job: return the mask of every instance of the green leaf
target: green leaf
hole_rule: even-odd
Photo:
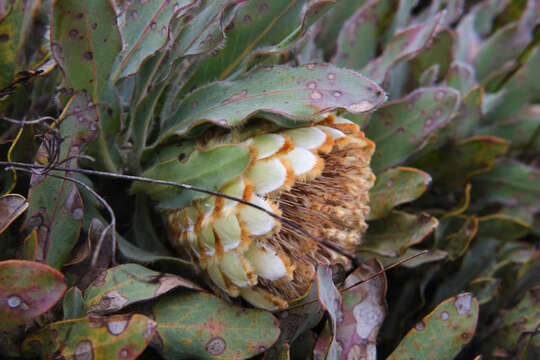
[[[412,248],[408,248],[406,252],[402,256],[398,257],[385,257],[377,256],[377,259],[381,261],[384,266],[388,266],[405,259],[410,259],[401,265],[406,268],[415,268],[425,264],[440,261],[446,259],[448,254],[441,250],[436,249],[427,251],[421,255],[418,254],[426,250],[420,250]],[[370,255],[366,253],[367,256],[362,256],[360,257],[365,258]],[[417,255],[417,256],[411,259],[408,258]]]
[[[337,66],[360,70],[370,61],[375,58],[379,46],[381,41],[381,35],[386,31],[392,20],[394,14],[398,8],[399,1],[393,0],[377,0],[367,2],[364,6],[360,7],[345,23],[341,29],[337,41],[337,51],[331,62]]]
[[[175,275],[156,272],[136,264],[124,264],[109,269],[103,273],[85,290],[84,295],[86,310],[90,313],[104,314],[114,312],[134,303],[155,298],[179,286],[194,290],[202,290],[199,286],[190,281]]]
[[[495,214],[482,217],[479,218],[478,226],[478,230],[476,234],[477,238],[493,238],[501,240],[501,241],[510,242],[517,240],[525,236],[529,233],[529,225],[517,218],[500,214]]]
[[[438,223],[437,219],[426,214],[422,213],[418,215],[414,215],[394,210],[387,217],[370,222],[368,230],[365,234],[362,244],[359,247],[357,251],[373,253],[384,256],[393,257],[401,256],[410,247],[419,243],[437,227]]]
[[[227,39],[223,47],[215,50],[212,55],[196,63],[191,78],[180,90],[179,99],[194,88],[216,80],[226,79],[240,69],[249,56],[258,50],[267,49],[280,43],[299,27],[301,27],[305,16],[304,10],[308,10],[319,6],[319,2],[324,4],[328,1],[318,1],[311,3],[309,7],[304,8],[305,1],[295,0],[254,0],[242,4],[232,21],[225,31]],[[178,107],[175,103],[174,108]]]
[[[447,76],[446,80],[448,86],[456,89],[460,91],[463,96],[467,93],[477,84],[475,76],[474,68],[468,64],[460,61],[454,61],[450,66]]]
[[[174,61],[182,57],[201,55],[209,52],[214,49],[225,40],[225,29],[230,23],[230,19],[226,15],[226,10],[233,5],[235,5],[235,1],[227,0],[217,0],[209,3],[200,3],[196,9],[191,10],[191,18],[188,22],[187,18],[178,25],[179,29],[175,31],[173,30],[173,35],[175,35],[174,43],[171,45],[170,56]]]
[[[17,194],[8,194],[0,196],[0,234],[4,232],[7,227],[25,211],[28,207],[28,203],[26,199],[21,195]]]
[[[537,207],[540,202],[540,170],[517,162],[507,161],[501,163],[489,172],[479,175],[474,178],[473,188],[478,189],[483,194],[482,201],[489,202],[496,202],[511,205],[532,206]]]
[[[251,159],[251,156],[248,149],[239,145],[222,145],[207,151],[197,150],[191,153],[187,160],[181,160],[174,158],[168,161],[161,162],[143,173],[143,176],[155,179],[173,181],[178,183],[194,185],[210,190],[216,191],[226,182],[242,173],[247,167]],[[142,183],[135,183],[132,187],[133,191],[143,191],[161,202],[160,206],[164,208],[181,208],[187,205],[195,198],[205,197],[209,195],[161,185]]]
[[[339,323],[337,330],[337,340],[340,345],[342,358],[349,359],[354,358],[354,354],[370,354],[375,358],[378,333],[386,314],[386,294],[387,286],[386,277],[383,273],[366,282],[342,292],[343,304],[343,319]],[[347,287],[367,279],[377,273],[383,270],[382,266],[378,261],[373,259],[360,265],[352,274],[347,277],[344,286]]]
[[[377,175],[376,182],[369,192],[370,198],[370,212],[367,220],[373,220],[378,219],[386,215],[395,207],[401,204],[413,201],[420,197],[427,189],[431,182],[431,178],[429,174],[415,168],[403,167],[397,167],[383,171]]]
[[[66,289],[66,285],[62,274],[48,265],[30,261],[18,260],[10,260],[0,262],[0,330],[4,330],[16,327],[27,323],[49,310],[53,306],[60,300]]]
[[[201,123],[211,123],[224,127],[232,127],[241,125],[249,118],[260,114],[269,113],[278,115],[283,118],[281,126],[299,125],[308,121],[313,121],[315,116],[327,111],[343,109],[354,114],[373,110],[383,102],[386,98],[381,88],[371,81],[357,73],[324,64],[309,64],[298,68],[282,66],[259,68],[234,81],[223,81],[214,83],[195,91],[184,99],[177,111],[165,119],[160,141],[174,134],[182,135]]]
[[[148,317],[138,314],[129,314],[125,315],[116,315],[108,317],[88,317],[52,323],[26,338],[22,345],[23,355],[31,357],[51,358],[61,356],[65,358],[104,360],[113,358],[130,359],[136,359],[146,347],[154,334],[156,329],[156,323]]]
[[[510,64],[515,66],[519,56],[529,44],[533,38],[533,30],[537,23],[536,4],[530,2],[520,20],[509,24],[501,28],[483,42],[481,48],[477,50],[478,52],[475,65],[477,78],[481,84],[486,84],[493,75],[499,71],[502,67],[507,68]]]
[[[490,110],[486,117],[490,124],[495,124],[505,120],[514,114],[526,104],[532,101],[536,101],[539,99],[540,87],[540,74],[537,70],[540,66],[540,48],[536,47],[530,54],[525,62],[504,85],[504,92],[502,100],[494,108]]]
[[[138,263],[143,265],[147,265],[151,264],[157,266],[163,266],[166,268],[181,274],[184,276],[192,278],[197,276],[198,274],[192,263],[171,255],[156,254],[138,247],[129,242],[119,235],[117,234],[117,240],[118,250],[121,257],[125,262],[129,262]]]
[[[361,72],[377,83],[383,83],[389,70],[398,63],[415,55],[426,47],[437,33],[439,25],[442,19],[444,14],[441,13],[424,23],[412,26],[396,34],[385,47],[383,54],[363,68]]]
[[[290,308],[280,313],[279,314],[281,334],[274,346],[265,353],[265,359],[270,360],[276,358],[278,353],[282,351],[284,346],[288,344],[292,344],[310,329],[314,328],[322,319],[324,313],[317,299],[317,284],[315,280],[308,294],[304,297],[296,301],[291,302]],[[309,304],[300,305],[307,302]]]
[[[365,129],[367,137],[376,143],[376,151],[372,160],[372,169],[376,172],[400,163],[414,152],[419,150],[426,144],[426,140],[435,132],[450,121],[456,112],[459,104],[459,94],[455,89],[439,87],[441,88],[422,88],[415,91],[404,98],[383,105],[373,115]]]
[[[34,174],[30,181],[30,188],[28,196],[29,207],[25,227],[29,230],[38,228],[38,244],[37,259],[59,269],[69,260],[70,252],[78,241],[84,215],[82,198],[75,184],[63,179],[54,178],[50,176]],[[96,109],[85,92],[80,92],[73,96],[66,106],[60,118],[60,136],[65,137],[58,156],[60,160],[68,159],[63,166],[77,169],[77,157],[85,146],[97,137],[97,118]],[[50,155],[46,145],[42,144],[38,151],[35,162],[40,165],[47,165]],[[73,177],[73,173],[64,176]]]
[[[156,303],[153,308],[153,314],[158,325],[159,342],[158,347],[166,359],[216,359],[249,358],[265,351],[276,341],[279,335],[279,325],[277,321],[270,313],[260,310],[242,308],[228,304],[212,295],[204,293],[184,293],[167,295]]]
[[[24,0],[15,0],[10,2],[10,8],[8,14],[4,18],[0,19],[0,68],[1,72],[0,79],[0,90],[12,83],[14,79],[16,70],[19,66],[21,45],[20,42],[22,38],[22,26],[24,14]]]
[[[478,299],[479,305],[484,305],[491,301],[496,296],[500,286],[501,281],[499,279],[491,277],[483,277],[472,280],[467,286],[467,290],[474,294],[474,296]]]
[[[76,91],[85,89],[95,101],[102,98],[110,75],[114,58],[121,48],[121,40],[116,25],[116,13],[108,0],[68,0],[53,2],[51,24],[51,47],[52,55],[63,71],[65,85],[72,88]]]
[[[419,358],[427,359],[435,357],[449,359],[456,357],[464,346],[471,340],[475,332],[478,318],[478,300],[470,293],[462,293],[441,303],[429,314],[425,317],[412,329],[407,334],[397,347],[387,359],[389,360]]]
[[[433,177],[434,185],[457,188],[462,188],[469,179],[474,175],[486,172],[492,168],[497,158],[505,154],[509,145],[505,140],[493,137],[471,137],[443,147],[436,151],[427,154],[414,162],[414,166],[426,171]]]
[[[509,356],[513,355],[518,356],[518,349],[521,349],[530,336],[533,336],[535,329],[540,321],[540,298],[539,296],[540,286],[536,286],[528,290],[525,295],[515,307],[506,311],[501,311],[497,318],[497,329],[495,333],[483,343],[482,349],[484,354],[492,354],[497,349],[504,351]]]
[[[410,70],[408,88],[413,89],[420,86],[419,80],[424,72],[431,67],[436,66],[437,70],[434,76],[434,83],[439,79],[445,78],[447,74],[453,59],[453,55],[452,48],[455,35],[452,31],[446,29],[441,31],[434,36],[428,48],[421,52],[410,61]]]
[[[118,101],[109,81],[112,65],[115,57],[121,48],[121,42],[120,35],[116,26],[116,14],[109,0],[70,0],[53,2],[50,28],[52,56],[62,69],[64,85],[76,91],[85,89],[91,97],[89,101],[97,104],[100,130],[97,143],[91,148],[99,166],[115,172],[119,162],[119,155],[115,140],[120,130]]]
[[[530,105],[524,107],[512,116],[505,120],[494,124],[490,126],[481,128],[476,130],[477,135],[486,135],[499,137],[508,141],[511,148],[518,150],[528,150],[533,152],[540,150],[540,141],[538,141],[538,136],[534,133],[539,131],[540,127],[540,105]]]
[[[191,0],[171,1],[163,0],[152,0],[143,2],[137,1],[129,2],[125,2],[120,16],[118,20],[119,29],[122,39],[122,50],[118,55],[111,70],[111,78],[114,80],[131,75],[137,71],[144,60],[154,54],[164,46],[169,38],[170,24],[174,17],[185,11],[195,2]],[[118,51],[111,55],[116,55]]]
[[[450,261],[454,261],[464,255],[473,239],[477,233],[478,225],[478,218],[474,216],[457,215],[459,216],[454,216],[444,217],[440,220],[440,224],[437,230],[437,235],[438,239],[437,248],[446,252]]]
[[[456,44],[455,51],[457,60],[471,64],[475,64],[479,48],[481,47],[482,39],[488,36],[492,30],[493,21],[498,14],[503,11],[509,1],[507,0],[488,0],[479,3],[468,12],[460,22],[456,29]]]
[[[76,287],[72,287],[64,294],[63,305],[63,320],[68,320],[72,319],[81,318],[86,315],[83,296],[81,291]]]
[[[319,22],[316,40],[316,45],[323,50],[325,56],[330,57],[335,50],[336,45],[336,41],[344,25],[351,16],[351,15],[356,13],[363,6],[367,6],[366,0],[339,0],[333,7]]]

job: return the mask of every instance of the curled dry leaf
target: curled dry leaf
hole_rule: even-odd
[[[25,198],[21,195],[17,194],[7,194],[0,197],[0,234],[4,232],[7,227],[25,211],[28,207],[28,203]]]
[[[86,308],[89,313],[97,313],[101,314],[110,313],[121,309],[133,303],[151,299],[159,296],[177,287],[183,287],[194,290],[202,290],[199,286],[188,280],[175,275],[156,272],[137,264],[124,264],[109,269],[97,277],[91,286],[87,288],[84,294]]]

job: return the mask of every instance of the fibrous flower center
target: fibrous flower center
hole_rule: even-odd
[[[302,226],[317,238],[323,239],[352,254],[359,243],[366,228],[365,219],[368,212],[368,192],[375,178],[368,164],[375,147],[353,122],[329,115],[324,121],[316,125],[257,136],[243,142],[253,154],[254,160],[242,175],[224,185],[219,191],[254,203]],[[305,294],[312,284],[317,263],[349,265],[347,258],[316,240],[259,210],[238,202],[217,197],[211,197],[195,202],[189,207],[171,212],[167,216],[172,243],[206,271],[215,284],[232,296],[240,295],[256,306],[269,309],[284,308],[288,302]]]

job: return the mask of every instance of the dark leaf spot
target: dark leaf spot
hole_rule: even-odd
[[[138,20],[139,16],[138,11],[136,10],[132,10],[130,14],[132,19],[136,21]]]
[[[261,3],[258,8],[260,13],[266,13],[268,10],[268,5],[265,3]]]
[[[82,19],[84,15],[82,14],[84,13],[78,13],[74,16],[78,19]]]
[[[243,18],[243,22],[246,24],[250,24],[252,21],[251,17],[249,16],[251,15],[246,14]]]
[[[93,23],[91,26],[92,31],[93,30],[96,30],[98,26],[98,24],[97,23]]]
[[[215,337],[211,339],[210,339],[206,345],[205,348],[207,352],[211,355],[216,356],[223,354],[227,347],[226,343],[224,339],[220,337]]]
[[[84,53],[83,54],[83,59],[87,61],[89,61],[93,59],[93,55],[92,52],[88,51]]]
[[[80,32],[76,29],[71,29],[68,34],[70,38],[75,39],[79,33]]]
[[[0,42],[5,42],[9,41],[10,37],[9,34],[3,33],[4,34],[0,34]]]

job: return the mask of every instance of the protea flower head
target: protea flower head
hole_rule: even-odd
[[[314,235],[334,244],[352,254],[367,226],[365,221],[368,211],[368,191],[375,179],[369,165],[375,145],[365,137],[357,125],[345,118],[329,115],[323,121],[309,126],[269,133],[249,138],[242,143],[252,152],[252,160],[246,171],[223,186],[219,192],[241,198],[298,223]],[[190,206],[169,212],[167,218],[171,242],[181,251],[188,254],[204,269],[215,284],[231,296],[241,296],[253,305],[268,309],[285,308],[290,301],[308,292],[314,278],[316,263],[351,265],[348,259],[312,238],[287,226],[266,213],[245,204],[215,196],[194,201]]]

